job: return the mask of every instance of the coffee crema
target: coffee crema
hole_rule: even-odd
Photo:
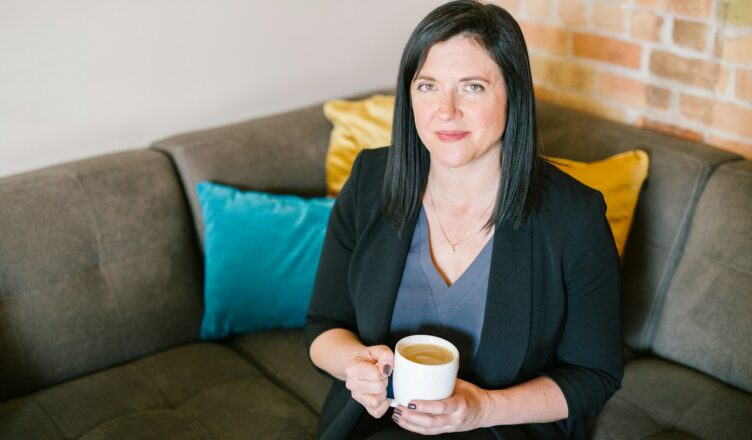
[[[400,353],[403,357],[413,362],[426,365],[439,365],[451,362],[454,358],[453,353],[446,348],[438,345],[425,343],[421,343],[417,344],[412,344],[401,348]]]

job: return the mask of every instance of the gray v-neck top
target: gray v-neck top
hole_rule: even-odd
[[[422,206],[408,254],[391,321],[392,347],[400,338],[413,334],[429,334],[441,337],[450,341],[457,347],[460,353],[460,376],[470,376],[472,369],[479,344],[484,318],[493,241],[491,238],[475,259],[460,277],[451,286],[447,286],[446,282],[432,261],[427,219]]]

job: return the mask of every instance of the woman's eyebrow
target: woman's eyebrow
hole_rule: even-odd
[[[474,76],[465,77],[460,79],[460,82],[474,81],[478,81],[478,80],[486,82],[492,82],[490,80],[483,76],[474,75]]]
[[[490,83],[491,81],[487,78],[483,76],[476,75],[460,78],[459,82],[475,81],[479,80]],[[420,80],[431,81],[436,82],[437,80],[431,76],[425,75],[420,75],[415,77],[414,81]]]

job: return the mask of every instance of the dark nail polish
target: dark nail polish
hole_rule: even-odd
[[[402,415],[402,411],[398,408],[395,408],[394,410],[394,414],[398,416],[401,416]]]
[[[397,416],[396,414],[392,416],[392,420],[396,423],[400,422],[399,421],[399,416]]]
[[[416,409],[416,405],[412,403],[410,403],[409,405],[408,403],[408,408],[412,410]]]
[[[387,376],[389,376],[390,375],[392,370],[390,365],[386,364],[388,365],[384,365],[383,369],[383,373]]]

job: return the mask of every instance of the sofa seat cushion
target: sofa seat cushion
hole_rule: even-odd
[[[278,436],[289,438],[314,438],[318,420],[311,410],[271,382],[252,364],[232,350],[221,345],[203,343],[183,346],[153,355],[128,364],[89,375],[0,405],[0,438],[62,438],[66,439],[155,438],[272,438]]]
[[[752,433],[752,396],[703,374],[676,364],[654,358],[642,358],[627,364],[622,388],[608,402],[592,426],[594,439],[677,438],[739,438],[740,433]]]
[[[327,395],[332,383],[332,379],[326,377],[317,371],[310,361],[305,349],[304,338],[302,328],[292,330],[277,330],[248,334],[236,337],[230,342],[233,348],[251,360],[274,382],[291,393],[297,396],[316,412],[320,413]]]

